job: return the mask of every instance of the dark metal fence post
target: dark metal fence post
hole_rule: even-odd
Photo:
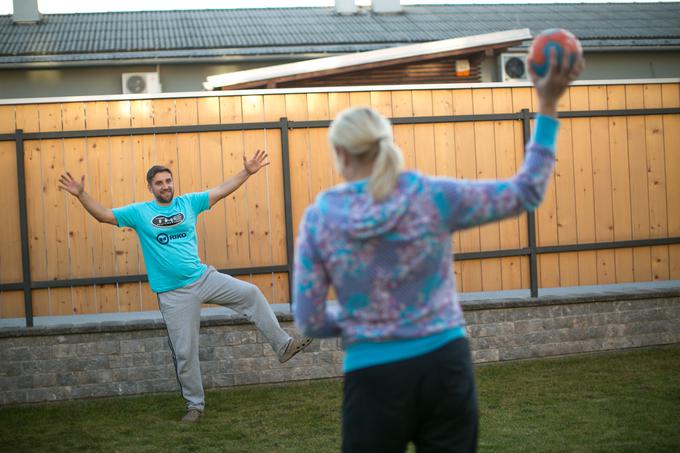
[[[292,305],[293,283],[294,247],[292,209],[291,186],[291,178],[289,154],[289,123],[285,116],[280,119],[280,124],[282,159],[284,202],[284,207],[286,234],[286,243],[288,271],[289,295],[289,304]]]
[[[528,244],[530,252],[529,257],[530,283],[530,293],[531,297],[538,297],[538,279],[537,256],[536,231],[536,222],[534,212],[527,212],[528,234]],[[529,142],[531,133],[530,124],[531,115],[528,109],[521,109],[523,132],[523,139],[525,147],[528,142]]]
[[[31,286],[30,263],[28,229],[26,198],[25,170],[24,157],[24,151],[23,130],[20,129],[16,131],[16,155],[19,207],[20,229],[22,256],[22,264],[23,280],[22,285],[24,293],[25,317],[27,327],[33,327],[32,295]]]

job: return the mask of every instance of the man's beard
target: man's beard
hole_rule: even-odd
[[[155,197],[158,202],[164,203],[168,203],[172,201],[174,194],[173,190],[168,190],[163,194],[161,193],[155,194]],[[163,198],[168,196],[168,199]]]

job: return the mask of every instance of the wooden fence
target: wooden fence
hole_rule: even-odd
[[[206,190],[241,169],[241,154],[266,149],[272,164],[212,210],[202,215],[197,225],[200,259],[259,286],[271,303],[288,303],[292,245],[302,212],[319,191],[338,183],[327,141],[328,121],[348,106],[370,105],[393,120],[396,140],[404,153],[407,166],[424,173],[474,179],[501,178],[514,174],[521,164],[530,115],[537,107],[530,87],[462,88],[206,96],[191,98],[0,105],[0,209],[3,214],[3,233],[0,237],[0,317],[6,318],[42,316],[158,309],[146,280],[144,262],[134,231],[96,223],[73,197],[56,189],[59,175],[67,169],[75,176],[86,174],[86,190],[103,204],[112,207],[150,199],[143,175],[156,162],[173,168],[178,193]],[[616,85],[583,85],[570,88],[561,101],[562,123],[559,137],[557,167],[543,203],[535,213],[454,234],[456,280],[461,291],[487,291],[589,285],[658,280],[680,279],[680,82]]]

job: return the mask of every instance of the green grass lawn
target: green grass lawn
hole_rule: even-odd
[[[680,451],[680,345],[624,352],[482,365],[476,367],[480,407],[480,429],[479,452],[637,452]],[[322,452],[339,450],[339,414],[342,384],[338,379],[275,386],[261,386],[208,391],[206,416],[196,425],[184,425],[177,421],[184,412],[180,395],[161,395],[53,403],[0,409],[0,447],[1,451],[212,451],[245,452]]]

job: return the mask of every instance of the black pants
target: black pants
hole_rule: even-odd
[[[478,419],[477,401],[468,338],[459,338],[430,353],[410,359],[366,368],[347,373],[344,382],[342,440],[342,450],[347,453],[368,452],[404,452],[408,443],[412,440],[418,452],[472,452],[476,451]]]

